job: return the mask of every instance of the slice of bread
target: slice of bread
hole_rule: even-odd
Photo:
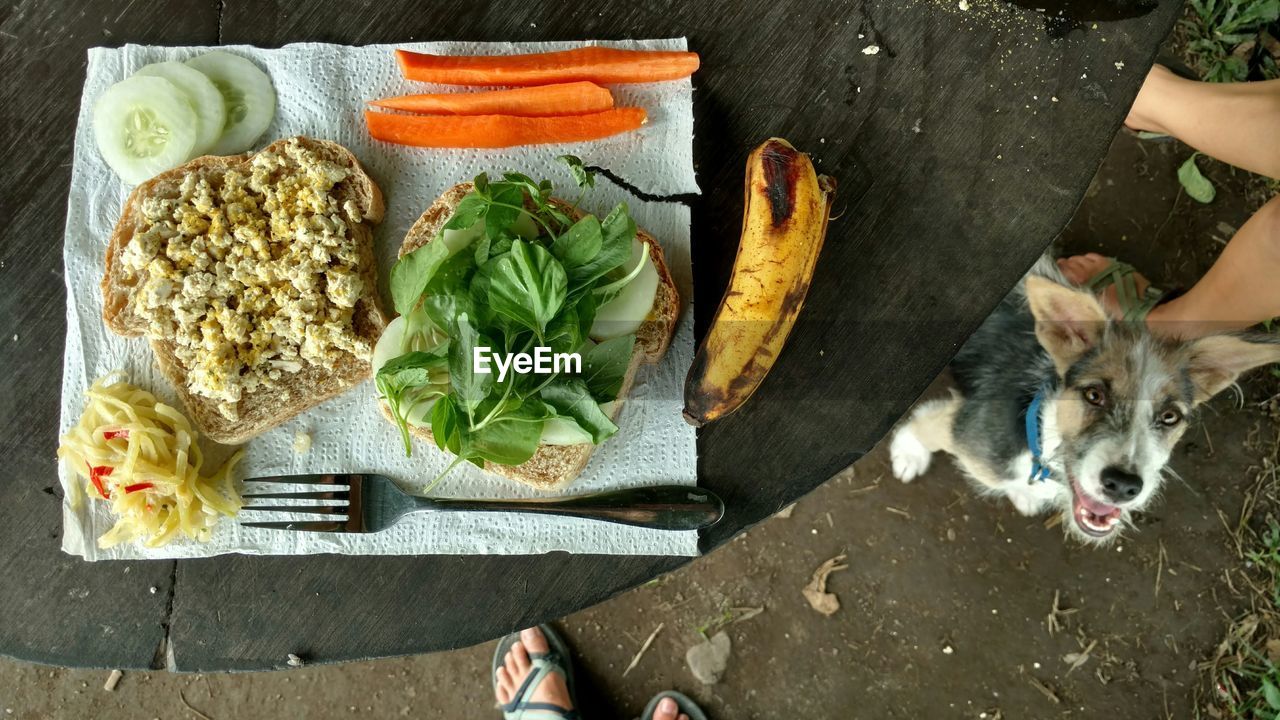
[[[237,406],[239,418],[231,421],[219,412],[217,402],[188,390],[187,369],[177,359],[172,341],[149,339],[158,367],[177,390],[190,418],[202,432],[217,443],[239,444],[369,379],[372,369],[370,363],[345,352],[330,368],[304,362],[300,371],[286,375],[279,387],[245,391]],[[138,186],[129,197],[108,244],[101,287],[104,301],[103,319],[109,329],[128,338],[146,334],[147,321],[133,312],[131,300],[146,281],[145,271],[131,278],[124,271],[122,256],[133,235],[146,229],[140,205],[148,197],[177,197],[183,179],[193,174],[209,179],[215,186],[229,169],[244,169],[247,175],[252,153],[233,156],[205,156],[165,172]],[[354,332],[373,346],[388,322],[378,294],[372,227],[383,219],[385,208],[382,192],[350,151],[338,144],[299,136],[298,143],[325,160],[350,168],[353,173],[333,188],[340,206],[349,199],[359,208],[363,220],[349,227],[359,249],[359,266],[363,289],[353,313]],[[281,152],[288,139],[269,144],[262,152]]]
[[[638,239],[649,244],[653,262],[660,278],[653,308],[637,332],[636,346],[613,412],[615,421],[630,389],[637,369],[644,364],[656,364],[664,355],[674,334],[680,314],[680,298],[660,244],[644,230],[638,230]],[[563,446],[541,445],[531,459],[516,467],[486,462],[484,467],[486,471],[547,491],[566,487],[581,473],[595,448],[591,443]],[[409,230],[399,252],[402,256],[432,241],[438,236],[460,202],[473,188],[472,183],[461,183],[449,189],[426,210]],[[576,219],[587,214],[559,200],[553,200],[560,209]],[[416,436],[434,443],[430,429],[410,427],[410,431]],[[385,402],[379,401],[384,415],[392,421],[390,410]]]

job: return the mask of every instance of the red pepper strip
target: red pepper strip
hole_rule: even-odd
[[[120,429],[118,430],[112,430],[104,431],[103,434],[104,440],[108,441],[119,438],[129,439],[129,431],[126,429]]]
[[[127,494],[146,489],[153,488],[155,484],[148,482],[142,482],[140,483],[132,484],[124,487],[124,492]]]
[[[109,499],[109,494],[106,490],[101,478],[110,475],[113,471],[112,466],[89,466],[89,478],[103,499]]]

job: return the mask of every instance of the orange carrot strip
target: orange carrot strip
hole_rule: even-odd
[[[483,115],[496,114],[526,116],[548,116],[584,114],[604,111],[613,108],[613,99],[609,90],[586,81],[522,88],[465,93],[423,94],[399,96],[372,101],[368,104],[383,108],[428,114],[457,115]]]
[[[365,115],[370,134],[376,139],[404,145],[445,148],[495,148],[525,145],[595,140],[639,128],[647,119],[643,108],[623,107],[592,114],[549,117],[522,117],[510,115],[438,116],[411,115],[366,111]]]
[[[396,55],[404,77],[411,80],[451,85],[504,86],[523,86],[582,81],[606,84],[639,83],[679,79],[690,76],[699,66],[699,56],[692,52],[633,50],[589,46],[571,50],[510,56],[444,56],[397,50]]]

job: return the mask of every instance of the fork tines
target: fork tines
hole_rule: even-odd
[[[338,484],[338,477],[331,474],[317,475],[268,476],[243,480],[247,489],[273,484],[312,485],[329,485],[330,489],[303,490],[299,492],[252,492],[243,496],[246,503],[241,509],[249,511],[339,516],[333,520],[301,520],[254,522],[242,522],[241,526],[258,528],[324,532],[343,532],[347,525],[351,486],[346,484],[347,476],[343,476],[343,484]],[[322,502],[318,504],[278,505],[254,503],[255,500],[317,500]]]

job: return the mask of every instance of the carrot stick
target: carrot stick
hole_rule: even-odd
[[[699,55],[689,52],[630,50],[592,46],[570,50],[510,56],[444,56],[397,50],[396,55],[404,76],[411,80],[451,85],[508,86],[524,86],[581,81],[603,84],[639,83],[679,79],[690,76],[699,66]]]
[[[508,115],[438,116],[411,115],[366,111],[365,115],[370,134],[376,139],[404,145],[447,148],[494,148],[536,144],[595,140],[639,128],[647,120],[644,108],[624,107],[591,114],[549,117],[523,117]]]
[[[605,111],[613,108],[613,99],[609,90],[586,81],[532,87],[471,93],[421,94],[387,98],[371,101],[371,105],[383,108],[428,114],[447,115],[502,115],[535,116],[576,115]]]

